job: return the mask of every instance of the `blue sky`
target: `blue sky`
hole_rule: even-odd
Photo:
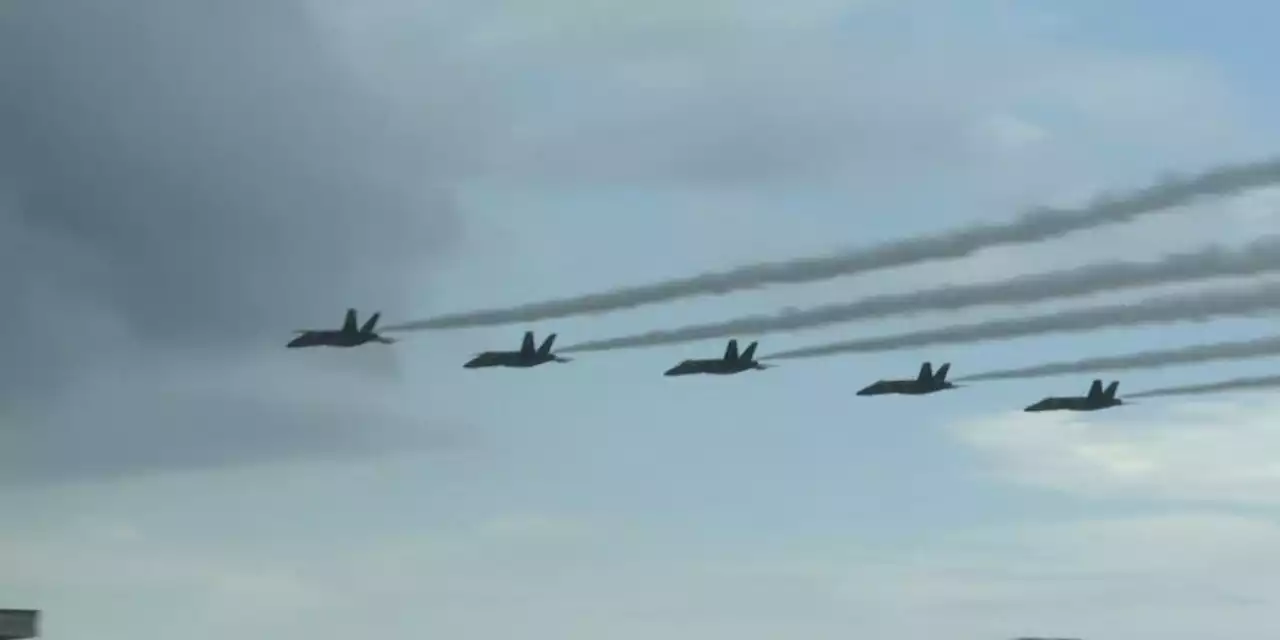
[[[894,637],[1006,638],[1020,635],[1167,640],[1280,630],[1269,611],[1280,554],[1280,485],[1268,453],[1280,440],[1266,423],[1275,403],[1264,394],[1156,401],[1094,416],[1025,416],[1016,410],[1046,395],[1084,392],[1087,376],[984,384],[928,398],[856,398],[855,390],[881,377],[911,377],[923,359],[969,371],[1268,333],[1271,318],[789,362],[773,370],[720,379],[666,379],[660,372],[681,358],[718,355],[722,342],[582,355],[574,363],[528,371],[462,371],[472,352],[515,346],[526,328],[571,342],[948,282],[975,281],[1276,233],[1275,192],[1196,204],[1166,217],[944,264],[526,326],[412,334],[393,347],[395,375],[376,396],[411,424],[448,425],[461,442],[453,448],[155,473],[4,490],[7,519],[0,527],[0,605],[45,608],[48,638],[219,638],[230,633],[292,638],[436,636],[480,640],[509,636],[707,639]],[[422,126],[414,140],[456,142],[455,155],[421,171],[458,203],[460,236],[416,265],[394,308],[378,298],[354,301],[394,321],[609,289],[758,261],[796,257],[1010,217],[1030,205],[1079,203],[1095,192],[1144,186],[1167,171],[1196,172],[1226,161],[1264,159],[1276,149],[1268,10],[1260,2],[1177,8],[1151,2],[956,3],[798,0],[790,10],[765,2],[440,2],[377,0],[356,5],[315,1],[308,15],[389,115]],[[997,308],[763,337],[762,352],[856,336],[1020,313]],[[1123,374],[1122,391],[1269,371],[1263,361]]]

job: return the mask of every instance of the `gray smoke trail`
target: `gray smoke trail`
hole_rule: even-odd
[[[1073,209],[1038,208],[1008,222],[974,226],[937,235],[897,241],[874,247],[849,250],[824,256],[758,264],[647,285],[621,288],[606,292],[509,307],[447,315],[385,327],[387,331],[458,328],[526,322],[625,309],[696,296],[715,295],[772,284],[803,283],[940,260],[962,258],[983,249],[1038,242],[1097,227],[1128,222],[1148,214],[1187,203],[1199,197],[1227,195],[1280,182],[1280,158],[1261,162],[1224,166],[1187,179],[1172,180],[1118,197],[1101,197],[1085,207]]]
[[[1026,304],[1118,290],[1280,271],[1280,237],[1272,236],[1254,242],[1239,250],[1225,250],[1219,247],[1170,255],[1155,261],[1116,261],[1048,273],[1025,275],[1001,281],[968,285],[948,285],[906,293],[873,296],[850,303],[832,304],[805,310],[743,317],[721,322],[696,325],[581,343],[564,348],[563,352],[585,352],[680,343],[703,339],[805,329],[847,322],[934,311],[944,311],[988,305]]]
[[[1043,315],[966,324],[875,338],[841,342],[781,352],[761,359],[792,359],[818,357],[848,353],[880,352],[936,345],[1002,340],[1053,333],[1081,333],[1108,328],[1184,322],[1204,322],[1219,318],[1245,316],[1280,309],[1280,283],[1268,283],[1250,288],[1151,297],[1133,302],[1054,312]]]
[[[1196,395],[1230,391],[1264,389],[1280,387],[1280,375],[1240,378],[1211,383],[1160,388],[1127,395],[1126,398],[1142,398]]]
[[[1179,348],[1147,351],[1122,355],[1074,360],[1027,367],[998,370],[960,377],[955,381],[984,381],[1035,378],[1066,374],[1149,369],[1191,364],[1280,356],[1280,335],[1249,340],[1187,346]]]

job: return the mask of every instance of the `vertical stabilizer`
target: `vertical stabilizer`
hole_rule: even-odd
[[[740,355],[740,360],[747,362],[751,362],[754,361],[754,355],[758,346],[758,342],[751,342]]]
[[[521,354],[527,356],[532,356],[536,354],[534,334],[530,331],[524,332],[524,334],[520,351]]]
[[[1094,399],[1103,398],[1103,392],[1102,381],[1096,379],[1092,381],[1088,394],[1088,397]]]
[[[357,322],[357,313],[355,309],[347,309],[341,331],[348,333],[354,333],[358,331]]]
[[[731,339],[727,344],[723,359],[727,361],[735,361],[739,359],[739,351],[737,339]]]
[[[934,382],[940,384],[945,382],[951,366],[951,363],[945,363],[934,373]]]
[[[1103,392],[1104,396],[1108,399],[1115,399],[1118,389],[1119,381],[1112,381],[1106,388]]]
[[[366,334],[373,333],[380,318],[380,312],[376,312],[360,327],[360,332]]]
[[[923,362],[918,373],[917,381],[922,382],[931,382],[934,376],[931,363],[929,362]]]
[[[557,336],[553,333],[551,334],[542,342],[537,351],[538,355],[543,356],[550,355],[554,343]]]

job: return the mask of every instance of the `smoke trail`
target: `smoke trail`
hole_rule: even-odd
[[[1081,333],[1107,328],[1183,322],[1203,322],[1220,318],[1242,316],[1280,309],[1280,283],[1269,283],[1249,288],[1152,297],[1133,302],[1054,312],[1043,315],[966,324],[881,337],[828,344],[782,352],[761,359],[798,359],[852,353],[888,351],[936,345],[990,341],[1053,333]]]
[[[1196,345],[1172,349],[1154,350],[1123,355],[1074,360],[1027,367],[998,370],[959,377],[956,381],[984,381],[1034,378],[1065,374],[1150,369],[1181,365],[1280,356],[1280,335],[1249,340]]]
[[[1280,271],[1280,237],[1273,236],[1253,242],[1240,250],[1231,251],[1216,247],[1193,252],[1173,254],[1155,261],[1118,261],[1047,273],[1026,275],[996,282],[967,285],[948,285],[901,294],[878,295],[856,301],[770,315],[747,316],[716,323],[695,325],[582,343],[565,348],[564,352],[585,352],[679,343],[711,338],[805,329],[846,322],[933,311],[944,311],[988,305],[1026,304],[1117,290]]]
[[[1229,391],[1265,389],[1280,387],[1280,375],[1240,378],[1211,383],[1160,388],[1127,395],[1126,398],[1141,398],[1197,395]]]
[[[868,248],[848,250],[830,255],[758,264],[647,285],[615,289],[611,291],[523,305],[453,314],[386,327],[390,331],[474,327],[533,321],[626,309],[689,297],[715,295],[772,284],[803,283],[940,260],[962,258],[983,249],[1038,242],[1097,227],[1132,221],[1146,214],[1185,204],[1202,196],[1221,196],[1280,182],[1280,158],[1261,162],[1224,166],[1187,179],[1169,181],[1117,197],[1101,197],[1085,207],[1074,209],[1038,208],[1008,222],[973,226],[937,235],[902,240]]]

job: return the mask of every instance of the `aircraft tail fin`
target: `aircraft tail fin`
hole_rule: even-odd
[[[951,366],[951,363],[944,363],[934,374],[933,378],[934,382],[939,383],[945,382]]]
[[[546,356],[550,354],[557,335],[553,333],[546,337],[545,339],[538,348],[537,353],[541,356]]]
[[[357,320],[357,313],[355,309],[349,308],[346,312],[341,331],[349,333],[354,333],[358,331]]]
[[[526,331],[523,337],[520,352],[522,355],[531,356],[536,353],[534,335],[532,331]]]
[[[934,375],[931,362],[923,362],[920,368],[917,380],[921,382],[929,382],[934,379]]]
[[[758,346],[758,342],[752,341],[740,355],[740,360],[747,362],[750,362],[754,360],[754,356]]]
[[[1095,379],[1092,382],[1088,392],[1088,397],[1094,399],[1103,397],[1103,389],[1101,380]]]
[[[735,361],[739,359],[739,351],[737,339],[731,339],[727,345],[724,354],[723,359],[727,361]]]
[[[380,312],[374,312],[360,328],[360,332],[366,334],[373,333],[380,318]]]
[[[1103,393],[1106,399],[1114,399],[1118,390],[1119,381],[1112,381],[1105,389]]]

